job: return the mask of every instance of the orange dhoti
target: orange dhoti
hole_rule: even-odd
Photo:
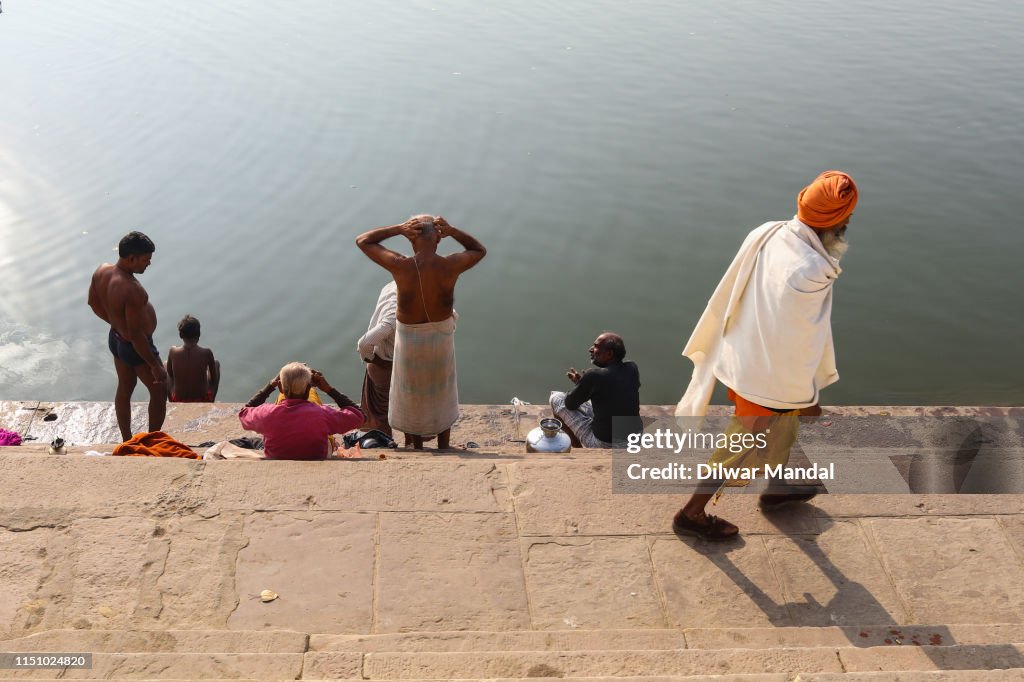
[[[788,463],[790,450],[798,434],[800,410],[781,411],[768,408],[752,402],[738,395],[730,388],[727,396],[735,403],[735,415],[727,428],[728,443],[732,444],[742,439],[744,434],[763,435],[764,447],[723,447],[716,449],[707,462],[712,466],[719,465],[724,469],[755,469],[763,471],[766,464],[775,467]],[[750,483],[749,479],[727,478],[722,481],[722,486],[743,487]]]

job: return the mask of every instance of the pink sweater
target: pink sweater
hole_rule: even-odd
[[[239,414],[240,423],[245,429],[259,432],[264,436],[266,458],[273,459],[312,460],[324,459],[328,454],[327,435],[344,433],[361,425],[365,418],[358,409],[318,405],[303,399],[288,399],[279,403],[261,405],[254,407],[244,407]]]

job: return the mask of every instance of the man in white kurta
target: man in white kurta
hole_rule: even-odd
[[[841,272],[838,261],[846,249],[845,232],[857,200],[857,187],[847,174],[828,170],[799,194],[797,215],[791,220],[765,223],[749,233],[711,298],[682,354],[694,362],[693,379],[676,408],[676,416],[704,416],[716,381],[723,383],[736,406],[736,418],[729,430],[771,434],[767,446],[736,453],[725,449],[714,452],[710,462],[728,467],[786,463],[797,429],[797,416],[819,415],[819,391],[838,380],[831,328],[832,286]],[[703,512],[708,500],[725,485],[742,485],[741,481],[717,480],[697,492],[676,515],[673,524],[675,532],[715,540],[735,536],[737,526]],[[763,510],[813,497],[811,493],[762,495]]]
[[[366,332],[357,342],[357,351],[366,364],[366,368],[362,390],[362,400],[361,409],[367,417],[366,429],[378,429],[389,436],[393,435],[391,426],[388,420],[389,396],[391,381],[396,329],[397,299],[397,284],[392,280],[381,289],[375,309]]]

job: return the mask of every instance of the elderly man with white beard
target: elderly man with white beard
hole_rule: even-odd
[[[764,223],[748,235],[710,300],[682,353],[694,362],[692,379],[674,414],[679,417],[705,415],[716,380],[725,385],[735,406],[735,417],[729,427],[730,433],[769,434],[766,447],[735,451],[717,449],[708,462],[726,467],[745,467],[786,464],[797,433],[799,416],[820,416],[819,391],[838,380],[831,329],[832,286],[841,272],[839,261],[847,249],[846,230],[859,196],[853,178],[839,171],[826,171],[798,194],[797,215],[789,221]],[[708,502],[726,486],[742,486],[750,481],[710,480],[704,483],[672,520],[675,533],[711,540],[724,540],[739,533],[735,525],[704,512]],[[763,511],[812,498],[815,492],[763,493],[759,501]]]

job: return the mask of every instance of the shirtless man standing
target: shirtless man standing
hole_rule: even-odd
[[[133,231],[121,239],[118,250],[119,258],[116,264],[103,264],[93,274],[88,296],[88,304],[98,317],[109,324],[108,346],[113,356],[118,382],[114,403],[118,424],[123,440],[128,441],[132,437],[130,399],[139,378],[150,392],[149,413],[149,431],[160,431],[166,412],[166,371],[151,337],[157,325],[155,310],[149,302],[148,294],[134,276],[144,272],[150,264],[155,247],[151,239],[141,232]]]
[[[439,450],[449,446],[451,427],[458,418],[458,402],[454,340],[455,323],[453,313],[455,285],[460,275],[478,263],[486,254],[486,249],[478,240],[449,224],[444,217],[416,216],[401,224],[373,229],[357,237],[356,244],[369,258],[389,271],[397,284],[396,332],[388,420],[392,426],[406,434],[406,444],[420,450],[424,439],[437,435]],[[380,242],[400,234],[412,243],[414,254],[409,258],[384,247]],[[447,256],[437,255],[439,240],[450,237],[464,247],[464,251]]]

